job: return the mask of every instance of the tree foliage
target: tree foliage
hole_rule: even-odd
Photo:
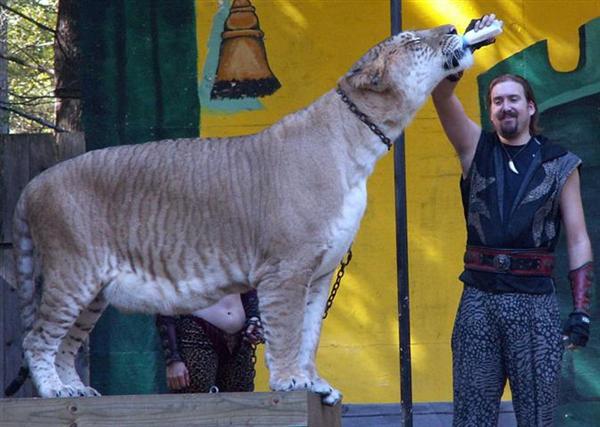
[[[5,2],[8,8],[0,8],[1,18],[7,20],[8,25],[6,51],[3,55],[8,62],[8,105],[4,105],[11,110],[9,118],[10,133],[34,133],[51,131],[51,129],[31,119],[36,118],[49,123],[54,123],[54,43],[58,0],[12,0]],[[15,112],[23,112],[28,118]]]

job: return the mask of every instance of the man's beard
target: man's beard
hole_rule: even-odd
[[[518,130],[518,113],[514,112],[502,112],[498,118],[500,122],[499,127],[499,132],[502,137],[509,139],[516,135]],[[509,117],[514,119],[514,122],[505,122],[503,121],[505,117]]]

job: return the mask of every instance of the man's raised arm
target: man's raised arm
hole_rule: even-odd
[[[463,176],[466,177],[476,150],[477,143],[481,134],[481,127],[467,116],[461,103],[454,92],[455,87],[462,76],[462,72],[460,74],[449,77],[441,82],[434,90],[432,94],[434,105],[444,130],[449,140],[455,149],[460,159],[461,163]],[[492,26],[495,22],[496,18],[494,14],[489,14],[476,21],[473,21],[467,30],[471,29],[474,30],[475,34],[483,28]],[[487,44],[493,43],[496,40],[492,38],[474,45],[471,49],[476,49]]]

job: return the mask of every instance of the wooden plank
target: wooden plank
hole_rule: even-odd
[[[56,145],[56,137],[52,134],[33,134],[29,136],[29,177],[28,181],[32,179],[36,176],[56,163],[58,149]]]
[[[14,269],[12,255],[12,221],[14,208],[23,189],[31,179],[57,162],[58,156],[71,157],[83,147],[83,133],[67,139],[65,149],[61,151],[57,145],[55,136],[51,134],[23,134],[21,135],[0,135],[0,223],[0,294],[2,298],[0,305],[0,348],[2,367],[0,378],[1,392],[13,380],[21,364],[22,350],[21,346],[22,334],[16,293],[10,285],[15,285]],[[29,380],[16,395],[20,397],[33,396],[33,388]],[[89,378],[89,370],[86,362],[78,367],[84,381]]]
[[[62,161],[82,154],[85,152],[85,138],[83,132],[69,132],[67,133],[61,133],[57,134],[58,155],[57,158],[58,161]]]
[[[253,393],[175,394],[127,396],[105,396],[97,398],[29,399],[8,399],[0,400],[0,424],[4,427],[41,427],[66,426],[123,427],[142,426],[146,427],[245,426],[265,427],[278,426],[299,427],[303,426],[318,427],[341,427],[341,404],[334,407],[323,406],[320,401],[320,397],[311,393],[298,391],[294,392]]]
[[[0,276],[0,294],[2,297],[0,304],[0,343],[1,347],[0,356],[0,360],[2,363],[2,375],[0,375],[0,393],[3,393],[5,388],[16,376],[22,362],[22,331],[18,306],[18,301],[15,289],[11,286]],[[29,379],[14,397],[28,397],[33,396],[33,387]],[[10,250],[0,249],[0,267],[13,264],[6,262],[6,258],[12,260],[12,254]]]
[[[0,280],[3,280],[8,286],[14,287],[16,283],[15,271],[14,264],[14,259],[12,253],[12,243],[4,243],[0,245]]]
[[[9,284],[14,284],[14,273],[12,257],[12,220],[14,207],[22,190],[30,179],[30,170],[29,147],[30,135],[0,135],[0,193],[0,294],[2,298],[0,305],[0,336],[2,371],[0,378],[1,392],[15,376],[21,364],[21,331],[16,292]],[[32,388],[30,384],[20,390],[17,396],[32,396]]]
[[[12,232],[11,230],[14,207],[22,190],[30,179],[29,162],[29,135],[0,135],[0,155],[1,157],[0,180],[2,187],[5,191],[0,192],[0,223],[0,244],[12,243]]]
[[[321,396],[313,393],[303,392],[297,392],[308,397],[308,426],[311,427],[315,426],[322,427],[341,427],[341,416],[342,404],[339,403],[333,407],[321,404]]]
[[[0,366],[3,368],[0,376],[0,392],[3,392],[7,385],[9,380],[6,379],[7,372],[6,365],[6,350],[5,331],[6,327],[5,322],[5,307],[7,298],[7,294],[11,289],[2,277],[2,268],[3,266],[2,259],[7,251],[4,248],[0,247],[0,298],[3,298],[0,302],[0,344],[2,347],[2,351],[0,351]]]

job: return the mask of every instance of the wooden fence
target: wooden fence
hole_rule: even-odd
[[[61,161],[79,155],[85,151],[84,133],[61,133],[56,135],[44,134],[0,135],[0,299],[0,394],[16,375],[21,363],[21,328],[16,293],[14,289],[14,276],[12,252],[12,218],[14,208],[21,192],[30,180],[44,170]],[[21,397],[33,396],[29,380],[16,396]],[[84,377],[87,369],[83,368]]]

